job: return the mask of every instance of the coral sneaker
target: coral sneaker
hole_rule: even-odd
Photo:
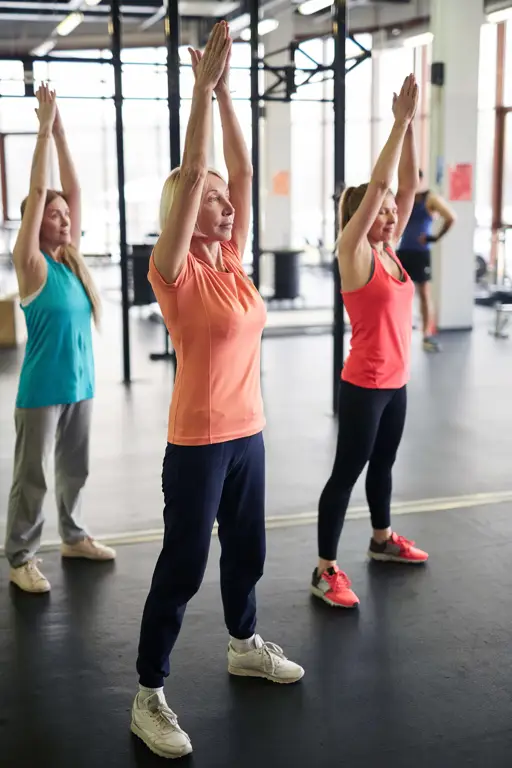
[[[355,593],[351,590],[351,582],[346,574],[337,567],[339,566],[333,566],[328,569],[319,575],[317,569],[314,570],[312,578],[311,593],[333,607],[349,608],[353,608],[359,605],[359,600]]]
[[[390,539],[384,543],[380,544],[371,539],[368,553],[369,557],[375,560],[383,562],[392,562],[408,564],[420,564],[425,563],[428,559],[428,554],[420,549],[415,547],[415,542],[398,535],[393,532]]]

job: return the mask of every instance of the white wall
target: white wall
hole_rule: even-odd
[[[474,188],[477,153],[477,124],[480,33],[484,19],[482,0],[464,0],[464,13],[461,13],[461,0],[432,0],[431,30],[434,34],[433,61],[445,62],[445,83],[443,87],[432,86],[431,117],[431,150],[430,185],[448,199],[457,216],[457,223],[433,250],[433,271],[434,293],[437,310],[437,322],[439,329],[462,329],[472,327],[474,300],[474,254],[475,204]],[[471,164],[473,169],[473,192],[471,200],[460,202],[450,200],[450,168],[466,163]]]

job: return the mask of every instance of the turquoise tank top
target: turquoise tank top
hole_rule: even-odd
[[[41,291],[25,306],[21,305],[26,319],[28,338],[20,378],[16,406],[20,408],[34,408],[70,404],[92,398],[94,394],[94,361],[91,323],[92,309],[90,301],[81,282],[68,267],[44,254],[47,265],[47,279]]]

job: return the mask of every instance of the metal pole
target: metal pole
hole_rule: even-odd
[[[111,0],[111,40],[115,90],[114,95],[116,122],[117,167],[119,207],[120,255],[122,306],[123,345],[123,380],[126,385],[131,382],[130,359],[129,320],[128,267],[126,222],[124,155],[123,110],[122,81],[121,50],[121,27],[120,0]]]
[[[260,160],[260,133],[259,128],[260,106],[259,81],[259,38],[258,34],[259,0],[250,0],[251,62],[251,102],[252,124],[252,164],[253,168],[252,191],[253,223],[253,240],[252,244],[253,258],[253,268],[252,277],[255,287],[259,290],[260,282]]]
[[[179,55],[180,23],[179,19],[178,0],[169,0],[168,4],[165,28],[167,47],[167,66],[168,100],[170,135],[170,155],[171,169],[180,165],[181,159],[180,136],[180,60]]]
[[[334,46],[334,163],[335,203],[335,238],[339,232],[338,211],[338,201],[345,184],[345,95],[347,8],[347,0],[335,0],[332,10]],[[337,259],[334,261],[334,293],[333,344],[333,411],[337,416],[338,410],[338,395],[340,378],[344,360],[344,306],[340,291],[341,287]]]
[[[179,46],[180,34],[178,0],[168,0],[165,22],[165,33],[167,48],[167,76],[168,90],[167,99],[169,115],[170,161],[171,169],[180,165],[181,159],[180,136],[180,69]],[[170,360],[175,363],[175,353],[169,350],[169,337],[167,329],[164,324],[164,353],[150,353],[150,360]]]

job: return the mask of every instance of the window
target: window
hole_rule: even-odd
[[[494,109],[496,102],[496,84],[497,62],[497,30],[498,28],[496,24],[484,24],[481,29],[480,42],[479,74],[478,95],[478,109]]]
[[[127,239],[130,244],[144,242],[148,235],[159,231],[158,217],[160,196],[163,184],[170,170],[169,112],[166,101],[146,101],[143,105],[136,101],[126,101],[123,108],[125,135],[125,191],[127,226]]]
[[[505,58],[505,72],[504,95],[504,104],[507,106],[512,106],[512,20],[508,20],[506,24]]]
[[[0,96],[24,96],[24,71],[22,62],[18,61],[0,61]]]
[[[480,44],[478,99],[478,128],[475,194],[475,211],[477,227],[485,229],[489,229],[492,225],[492,195],[494,164],[495,130],[496,81],[497,67],[497,24],[484,24],[481,29]]]
[[[334,115],[332,102],[333,94],[332,72],[315,74],[308,85],[300,87],[292,102],[292,231],[296,234],[297,245],[302,245],[305,239],[312,243],[321,241],[329,247],[334,243]],[[372,62],[368,59],[358,64],[346,77],[345,168],[345,180],[347,184],[357,184],[367,180],[371,165],[371,132]],[[297,51],[295,64],[302,68],[314,68],[314,63],[307,56],[325,65],[333,64],[334,44],[332,39],[314,39],[300,44],[306,56]],[[361,55],[362,49],[349,38],[346,48],[347,58]],[[366,49],[371,48],[372,35],[362,35],[357,38]],[[304,79],[305,75],[297,72],[297,78]]]

